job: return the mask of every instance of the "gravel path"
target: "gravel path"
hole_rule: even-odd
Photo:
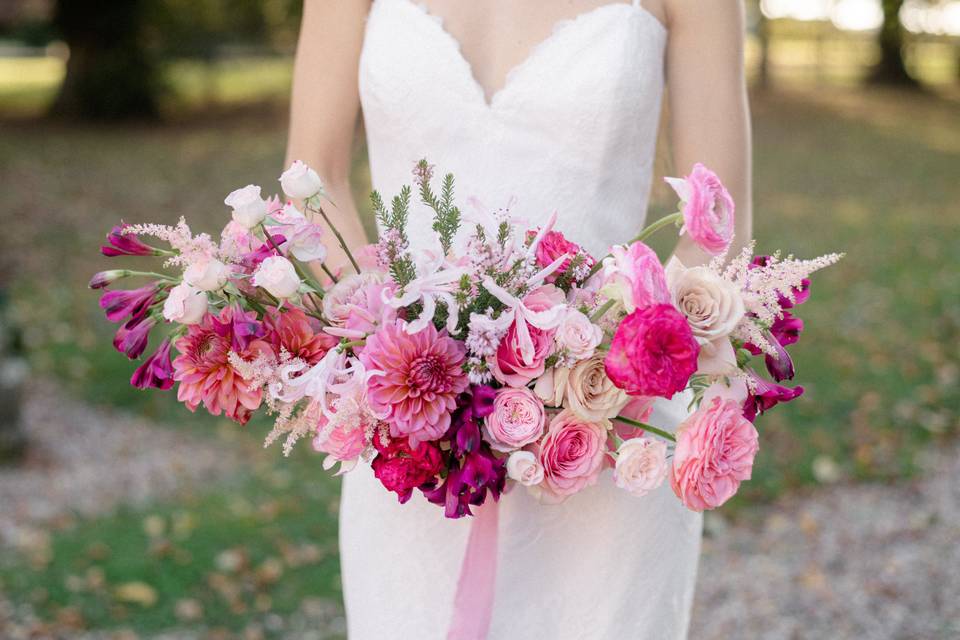
[[[92,408],[70,397],[48,381],[33,382],[24,407],[24,426],[30,445],[28,459],[19,466],[0,466],[0,545],[30,546],[49,529],[69,524],[75,516],[91,516],[111,512],[121,503],[141,504],[169,494],[186,483],[211,481],[237,466],[237,458],[222,446],[169,429],[161,429],[147,421],[131,415]]]

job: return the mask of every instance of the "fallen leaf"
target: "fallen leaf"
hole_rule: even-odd
[[[158,598],[156,590],[147,583],[136,581],[120,584],[114,592],[116,598],[123,602],[141,605],[144,607],[151,607],[155,605]]]

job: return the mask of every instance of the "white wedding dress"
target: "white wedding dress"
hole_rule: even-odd
[[[637,3],[604,5],[563,23],[508,75],[506,85],[487,101],[455,39],[446,32],[441,21],[410,0],[375,0],[369,15],[359,74],[373,185],[387,199],[412,181],[411,168],[424,155],[441,172],[454,172],[460,201],[474,195],[494,209],[516,199],[511,211],[537,225],[558,210],[557,228],[599,257],[613,243],[626,241],[642,227],[648,198],[663,84],[664,26]],[[557,506],[540,505],[520,487],[505,495],[500,503],[499,560],[490,634],[491,639],[568,640],[676,639],[686,637],[700,547],[702,517],[685,509],[667,485],[641,499],[615,487],[607,470],[598,483]],[[365,465],[344,476],[340,518],[340,548],[349,640],[438,640],[445,639],[471,519],[448,520],[418,493],[404,506],[385,490]],[[686,415],[683,397],[657,403],[651,424],[672,430]],[[418,207],[411,219],[412,242],[425,242],[430,232],[430,214]]]

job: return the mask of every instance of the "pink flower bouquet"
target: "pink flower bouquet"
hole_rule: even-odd
[[[388,209],[378,193],[371,195],[382,235],[376,245],[348,248],[324,211],[323,185],[314,170],[297,161],[280,179],[289,202],[262,198],[259,186],[247,186],[226,196],[233,216],[218,240],[192,231],[182,219],[177,226],[119,224],[108,234],[103,255],[161,258],[168,272],[115,269],[95,274],[90,287],[104,290],[100,303],[108,320],[119,325],[113,345],[132,359],[141,359],[154,336],[158,345],[134,372],[130,382],[139,388],[176,389],[177,397],[191,412],[200,407],[244,425],[259,410],[275,417],[267,442],[283,439],[285,453],[303,438],[324,456],[323,467],[348,472],[362,462],[403,503],[419,492],[452,519],[470,514],[489,497],[497,501],[509,484],[524,487],[546,503],[556,503],[597,482],[609,481],[639,497],[657,489],[666,479],[684,505],[697,511],[719,507],[749,478],[759,442],[754,419],[778,403],[795,399],[804,390],[780,384],[795,375],[786,347],[797,341],[804,326],[794,309],[809,297],[809,274],[839,260],[837,253],[810,260],[752,255],[752,245],[728,260],[734,225],[734,203],[716,175],[699,164],[686,179],[667,179],[681,200],[677,213],[662,218],[605,256],[593,256],[555,227],[556,216],[534,229],[506,211],[480,212],[467,223],[455,203],[451,174],[435,194],[431,166],[422,160],[413,171],[420,198],[434,213],[435,246],[422,251],[410,248],[407,225],[412,188],[406,187]],[[674,258],[664,267],[644,240],[656,230],[676,228],[716,258],[708,265],[686,267]],[[692,411],[674,434],[645,423],[654,400],[681,395]],[[350,270],[339,276],[324,263],[331,236],[350,258]],[[128,276],[148,280],[137,289],[114,289]]]

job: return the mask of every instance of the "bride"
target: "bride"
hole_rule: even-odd
[[[700,160],[718,172],[738,203],[736,237],[750,238],[750,165],[748,117],[743,74],[743,6],[739,0],[426,0],[306,0],[295,68],[288,161],[301,158],[321,173],[348,245],[366,243],[348,183],[356,119],[362,106],[373,186],[388,198],[412,181],[411,168],[421,156],[456,175],[461,199],[476,195],[487,208],[511,207],[511,212],[537,226],[556,209],[559,229],[596,255],[634,235],[643,225],[650,187],[663,90],[668,89],[672,158],[679,174]],[[501,500],[497,579],[489,638],[573,639],[686,638],[700,546],[701,518],[673,498],[667,485],[639,500],[606,481],[574,496],[561,505],[541,505],[520,489]],[[403,506],[375,480],[368,466],[359,468],[344,477],[340,518],[342,580],[350,640],[445,638],[471,519],[447,520],[419,495]],[[686,415],[686,397],[657,404],[650,423],[672,431]],[[685,237],[675,251],[686,265],[702,262],[707,258]],[[428,212],[413,211],[410,227],[423,243],[431,232]]]

